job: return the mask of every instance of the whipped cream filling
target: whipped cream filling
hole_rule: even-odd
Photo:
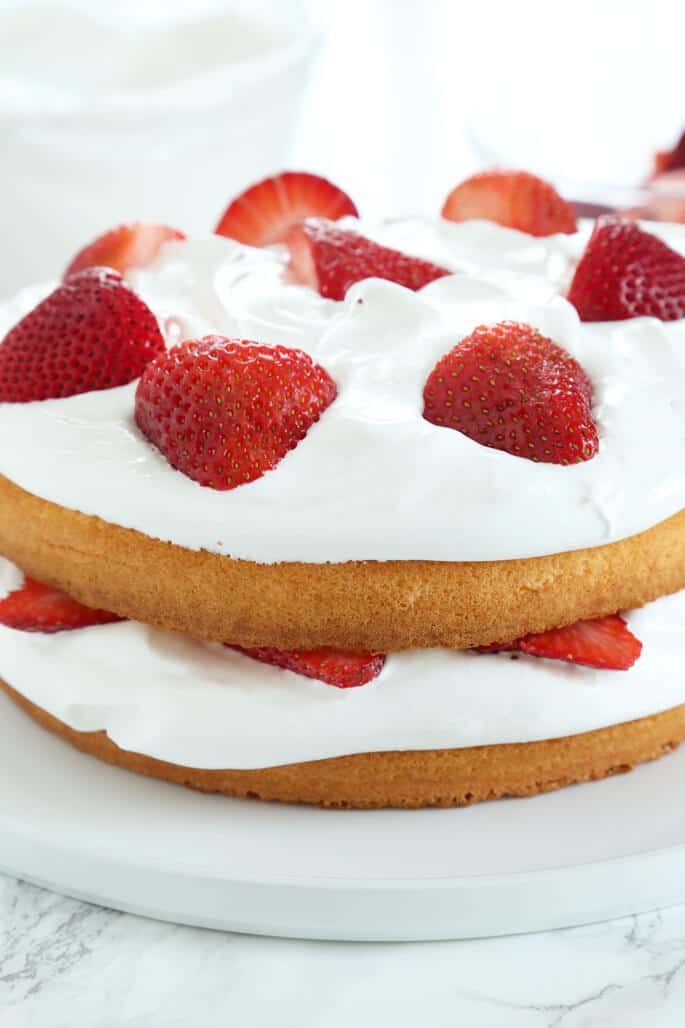
[[[685,508],[685,473],[681,459],[685,442],[685,321],[664,323],[648,317],[613,323],[583,324],[561,294],[587,239],[588,225],[576,235],[536,239],[483,221],[460,224],[412,219],[371,226],[347,218],[347,224],[382,242],[446,265],[456,273],[414,293],[387,281],[371,280],[356,284],[342,303],[322,299],[310,289],[283,282],[284,255],[279,249],[257,250],[217,237],[168,244],[153,265],[128,272],[128,281],[158,316],[168,344],[212,332],[302,348],[325,367],[338,384],[339,396],[296,449],[259,480],[224,493],[202,487],[174,469],[137,429],[133,419],[135,384],[60,400],[0,405],[0,472],[40,497],[166,541],[264,563],[283,561],[330,562],[372,559],[485,560],[521,558],[605,544],[641,531]],[[576,356],[592,380],[601,452],[591,461],[568,467],[536,463],[482,446],[458,432],[434,426],[422,418],[422,389],[435,361],[478,325],[506,319],[528,322]],[[0,336],[48,290],[38,287],[0,308]],[[685,254],[684,227],[648,226]]]
[[[389,655],[381,674],[365,687],[343,690],[261,663],[218,644],[206,643],[129,621],[49,635],[21,632],[0,626],[0,676],[27,698],[79,732],[103,729],[119,747],[167,761],[198,768],[255,768],[363,752],[457,747],[538,740],[575,734],[656,713],[685,702],[685,590],[627,615],[628,624],[645,646],[639,661],[627,672],[600,671],[533,657],[437,650],[410,651]],[[23,577],[11,563],[0,559],[0,596],[18,585]]]

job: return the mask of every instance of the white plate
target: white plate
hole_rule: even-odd
[[[237,801],[199,794],[114,769],[81,754],[36,726],[3,696],[0,700],[0,869],[14,875],[79,898],[165,920],[237,931],[320,939],[408,940],[485,936],[545,929],[605,919],[685,900],[685,750],[627,775],[526,800],[507,800],[460,810],[340,812]]]

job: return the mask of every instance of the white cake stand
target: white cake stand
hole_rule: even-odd
[[[508,800],[461,810],[340,812],[237,801],[197,794],[109,767],[79,753],[33,724],[3,696],[0,700],[0,870],[71,896],[151,917],[219,929],[315,939],[366,940],[415,940],[486,936],[554,928],[610,918],[685,900],[685,750],[627,775],[527,800]]]

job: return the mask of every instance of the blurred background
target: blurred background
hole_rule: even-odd
[[[474,169],[495,164],[523,167],[552,180],[570,200],[630,209],[651,203],[643,188],[657,150],[671,149],[685,127],[685,4],[680,0],[545,0],[492,0],[487,4],[440,0],[73,0],[0,0],[0,226],[6,241],[0,293],[6,294],[34,279],[56,277],[78,245],[118,222],[137,219],[172,223],[190,232],[210,232],[231,197],[258,178],[287,167],[322,172],[351,194],[362,212],[373,217],[438,212],[447,192]]]

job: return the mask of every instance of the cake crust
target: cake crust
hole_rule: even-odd
[[[522,560],[456,563],[423,561],[352,562],[333,564],[282,563],[266,565],[201,551],[192,551],[51,503],[27,492],[0,475],[0,552],[35,578],[71,594],[80,601],[144,623],[206,639],[243,645],[311,649],[323,646],[352,651],[390,652],[413,648],[443,647],[457,649],[511,640],[524,635],[640,606],[685,587],[685,510],[640,534],[605,546]]]
[[[60,721],[0,680],[0,686],[30,717],[80,751],[121,768],[205,792],[220,793],[231,797],[311,804],[332,808],[369,809],[388,807],[409,808],[465,806],[488,799],[529,796],[631,770],[635,765],[669,754],[685,737],[685,704],[648,717],[581,734],[535,742],[481,746],[458,749],[366,753],[254,770],[206,770],[180,766],[118,748],[103,731],[78,732]]]

